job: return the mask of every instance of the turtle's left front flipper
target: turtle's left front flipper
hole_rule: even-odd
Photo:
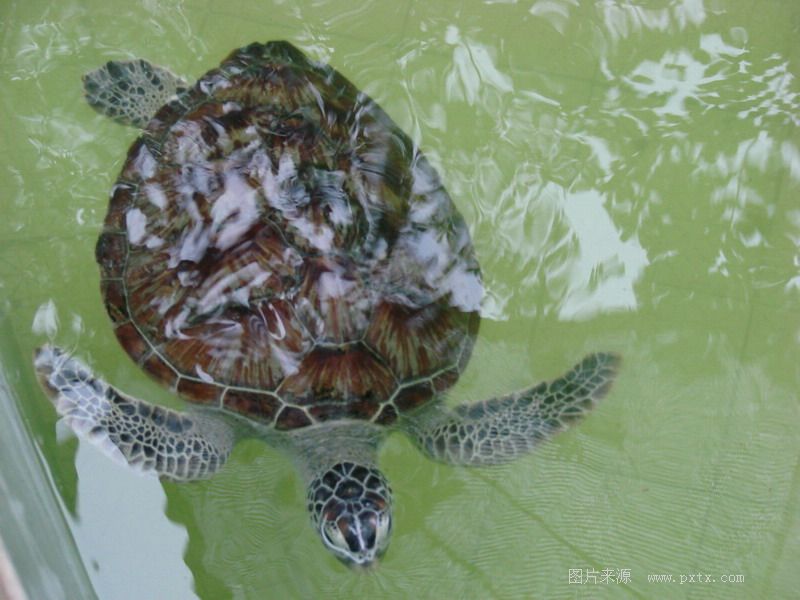
[[[160,108],[174,96],[188,88],[188,83],[168,70],[140,59],[125,61],[110,61],[101,67],[84,75],[83,80],[86,100],[98,112],[122,124],[144,129]]]
[[[154,405],[125,395],[92,374],[88,367],[59,348],[47,345],[35,351],[34,364],[38,378],[62,418],[73,430],[101,448],[110,457],[146,472],[154,472],[164,478],[176,481],[188,481],[210,477],[223,465],[231,451],[235,436],[232,428],[221,419],[207,417],[201,413],[182,413]]]
[[[502,464],[530,451],[540,442],[563,430],[586,415],[608,391],[616,374],[620,359],[618,355],[610,353],[590,354],[563,377],[513,394],[439,412],[423,413],[411,420],[408,429],[418,446],[433,459],[451,464],[472,465]]]

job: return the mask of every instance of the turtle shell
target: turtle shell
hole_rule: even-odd
[[[313,62],[287,42],[269,42],[239,49],[175,100],[161,108],[131,149],[115,187],[96,251],[105,303],[121,345],[143,369],[193,402],[216,406],[284,430],[335,419],[364,419],[387,425],[453,384],[468,360],[478,327],[482,283],[468,230],[429,162],[381,108],[330,66]]]

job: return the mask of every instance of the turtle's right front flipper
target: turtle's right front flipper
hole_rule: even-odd
[[[186,481],[210,477],[224,464],[233,446],[234,436],[232,428],[221,419],[209,418],[199,413],[184,414],[126,396],[92,374],[88,367],[56,347],[45,345],[36,351],[34,361],[37,376],[62,418],[73,430],[101,448],[111,457],[146,472],[156,472],[159,476],[176,481]]]
[[[184,80],[166,69],[140,59],[127,61],[110,61],[101,67],[84,75],[83,79],[86,101],[99,112],[122,124],[144,128],[159,109],[163,106],[176,94],[186,89],[188,85]]]
[[[611,353],[597,353],[586,357],[561,378],[515,393],[468,405],[422,413],[410,419],[408,431],[419,447],[435,460],[448,463],[474,466],[506,463],[530,451],[537,445],[585,416],[608,391],[616,374],[620,359],[618,355]]]

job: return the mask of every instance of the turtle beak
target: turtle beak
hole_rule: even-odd
[[[340,560],[350,568],[355,571],[360,572],[370,572],[378,568],[379,558],[378,556],[366,556],[361,560],[355,560],[349,557],[347,558],[339,556]]]

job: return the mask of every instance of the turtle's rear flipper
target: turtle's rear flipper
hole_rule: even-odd
[[[111,61],[99,68],[84,75],[83,79],[85,95],[88,103],[99,112],[122,124],[144,128],[159,109],[176,94],[186,89],[188,85],[184,80],[167,70],[140,59],[128,61]]]
[[[38,378],[62,418],[73,430],[101,448],[114,459],[128,464],[144,472],[150,472],[174,481],[187,481],[209,477],[224,464],[235,441],[231,427],[221,419],[210,417],[203,414],[184,414],[157,406],[126,396],[92,374],[88,367],[56,347],[45,345],[35,352],[34,363]]]
[[[523,391],[473,404],[421,414],[410,423],[409,432],[420,447],[431,457],[442,462],[465,465],[480,465],[504,463],[530,451],[540,442],[565,429],[586,415],[607,393],[616,374],[620,358],[614,353],[598,353],[587,356],[565,375],[549,383],[543,383]]]

